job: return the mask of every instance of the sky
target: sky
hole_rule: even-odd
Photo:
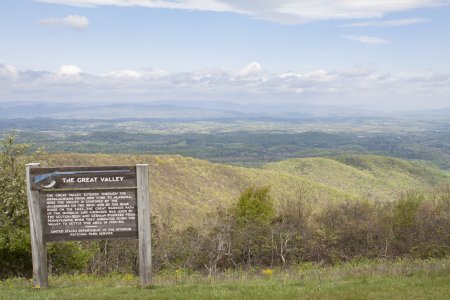
[[[450,0],[172,0],[1,0],[0,5],[0,102],[115,102],[226,101],[240,103],[288,103],[355,106],[391,110],[434,109],[450,107]]]

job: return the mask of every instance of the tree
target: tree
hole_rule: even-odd
[[[244,191],[239,198],[235,210],[235,215],[239,223],[258,223],[267,224],[274,218],[275,214],[274,203],[272,198],[270,195],[270,186],[265,186],[260,188],[249,188]]]
[[[272,222],[275,216],[274,202],[270,194],[270,186],[266,186],[258,188],[249,188],[242,193],[238,200],[234,209],[234,221],[232,232],[232,248],[236,261],[244,262],[248,266],[255,265],[266,265],[271,264],[272,260],[273,247],[272,228]]]
[[[24,144],[15,144],[17,134],[13,133],[5,136],[0,142],[0,277],[4,277],[12,275],[29,276],[31,272],[31,250],[28,223],[28,213],[25,176],[25,157],[30,154],[30,145]]]
[[[41,161],[44,157],[44,152],[40,150],[36,151],[32,151],[32,146],[28,144],[20,144],[16,143],[17,136],[14,131],[12,134],[6,134],[0,142],[0,279],[11,276],[17,276],[30,277],[32,272],[32,264],[31,249],[29,227],[29,218],[26,189],[25,167],[26,161]],[[86,267],[88,261],[92,254],[91,249],[83,249],[80,243],[73,242],[60,244],[52,243],[48,245],[48,254],[52,269],[59,273],[80,270]]]

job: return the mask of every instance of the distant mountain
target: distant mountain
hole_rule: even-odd
[[[408,112],[404,112],[403,114],[404,116],[415,117],[420,116],[418,117],[433,118],[438,118],[438,117],[442,118],[446,118],[450,120],[450,107],[448,108],[431,110],[427,110]]]
[[[126,102],[120,103],[37,103],[32,102],[28,103],[0,103],[0,118],[24,118],[29,119],[39,117],[43,118],[76,119],[114,119],[123,118],[195,120],[240,119],[256,119],[275,120],[319,118],[390,118],[402,117],[406,118],[429,117],[450,117],[450,109],[391,113],[351,106],[330,106],[299,103],[288,103],[264,104],[258,103],[240,104],[231,102],[215,101],[175,101],[139,103]]]
[[[262,118],[276,118],[291,119],[330,116],[354,116],[369,115],[369,112],[350,107],[328,106],[286,103],[274,104],[239,104],[231,102],[215,102],[172,101],[168,102],[134,103],[112,103],[94,104],[82,103],[78,104],[68,103],[0,103],[0,118],[34,118],[38,117],[47,118],[92,119],[142,118],[163,119],[182,119],[197,120],[206,119],[239,118],[249,119]]]
[[[70,103],[66,104],[57,103],[53,104],[44,103],[40,104],[10,104],[12,103],[4,104],[0,103],[0,118],[34,118],[38,117],[42,118],[77,119],[108,119],[129,118],[182,119],[217,118],[225,116],[223,112],[219,110],[198,109],[194,107],[186,107],[163,103],[151,103],[147,104],[139,103],[92,104],[74,104]]]

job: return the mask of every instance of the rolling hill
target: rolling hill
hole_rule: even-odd
[[[305,158],[291,159],[265,165],[265,169],[293,174],[354,195],[359,198],[363,198],[384,201],[394,199],[401,191],[412,189],[425,189],[442,183],[446,181],[450,178],[447,173],[433,166],[420,161],[407,161],[395,158],[381,156],[367,155],[354,155],[335,158]]]
[[[61,153],[49,155],[43,166],[72,166],[133,165],[137,163],[149,163],[153,213],[164,220],[172,220],[176,226],[196,225],[218,206],[227,207],[248,187],[270,185],[273,197],[278,201],[282,199],[298,199],[300,192],[306,193],[317,209],[332,201],[354,200],[364,198],[379,200],[393,200],[400,190],[420,187],[424,188],[444,181],[449,178],[438,169],[417,163],[382,157],[363,156],[342,158],[338,160],[322,158],[292,159],[267,165],[263,168],[248,168],[212,163],[202,160],[176,155],[122,155]]]

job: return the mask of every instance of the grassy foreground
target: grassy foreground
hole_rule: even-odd
[[[449,299],[450,291],[450,259],[439,260],[412,261],[404,260],[394,262],[380,261],[348,264],[332,267],[320,267],[308,264],[287,271],[275,270],[255,270],[244,272],[235,271],[210,277],[193,274],[188,275],[182,270],[177,270],[171,273],[159,274],[154,278],[155,285],[147,289],[138,288],[138,278],[129,274],[113,274],[99,277],[91,275],[56,276],[50,278],[51,289],[43,290],[32,288],[30,279],[13,278],[0,282],[0,299]]]

